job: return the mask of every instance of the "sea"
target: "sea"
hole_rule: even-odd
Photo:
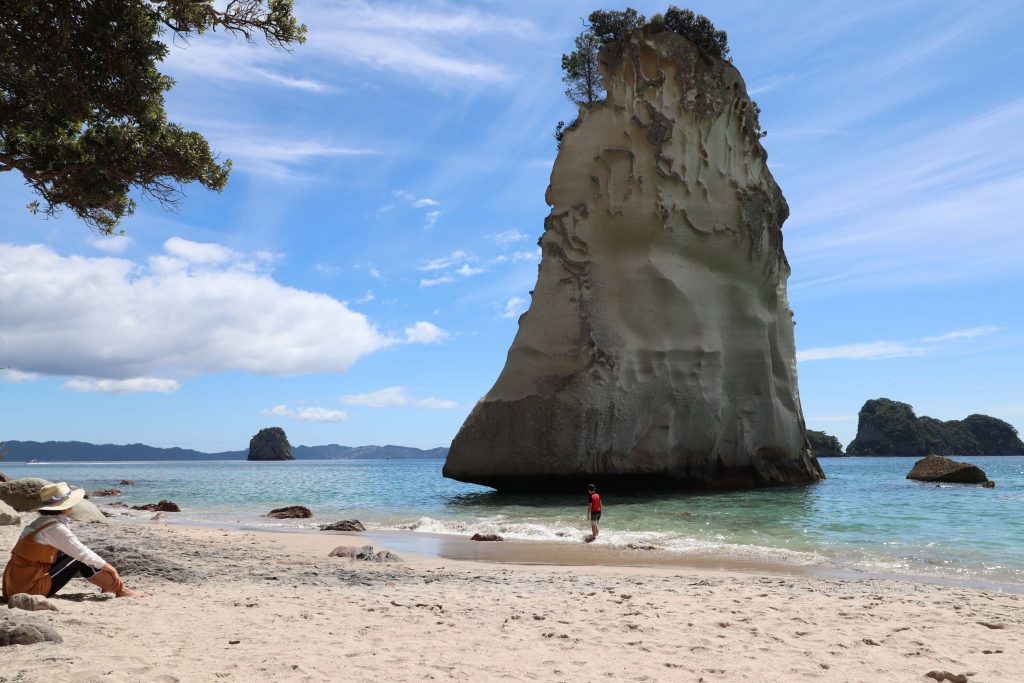
[[[597,547],[649,546],[683,560],[764,562],[784,566],[841,570],[855,575],[930,579],[1024,591],[1024,456],[958,458],[979,465],[997,487],[919,483],[904,478],[916,459],[899,457],[853,457],[820,459],[828,479],[816,484],[724,493],[603,494],[604,512]],[[36,476],[93,490],[119,487],[125,495],[94,502],[122,501],[131,505],[172,499],[183,511],[169,516],[178,522],[258,529],[309,530],[338,519],[359,519],[370,531],[467,536],[476,533],[496,533],[506,538],[565,543],[579,543],[590,528],[585,516],[588,498],[584,490],[578,495],[509,495],[443,478],[441,460],[301,460],[284,462],[208,461],[204,462],[0,463],[8,477]],[[309,507],[316,516],[303,520],[274,520],[264,516],[271,508],[297,504]],[[137,481],[135,486],[118,486],[123,478]],[[150,513],[128,513],[145,522]]]

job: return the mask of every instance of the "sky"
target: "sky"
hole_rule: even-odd
[[[166,102],[170,119],[204,134],[235,170],[221,195],[192,185],[174,213],[143,199],[121,237],[99,237],[69,214],[46,220],[24,210],[33,197],[16,172],[0,174],[0,367],[0,439],[141,443],[215,451],[243,449],[260,427],[282,425],[293,444],[446,446],[499,374],[536,280],[556,122],[576,116],[562,89],[560,63],[590,10],[623,6],[540,0],[420,1],[297,0],[295,14],[309,26],[308,42],[288,52],[214,33],[173,45],[162,68],[177,81]],[[886,397],[911,403],[918,414],[949,420],[980,412],[1005,419],[1024,432],[1024,267],[1024,41],[1024,5],[1015,1],[771,2],[714,0],[687,4],[727,31],[735,64],[761,108],[770,166],[792,209],[783,234],[792,272],[788,292],[795,315],[801,400],[808,427],[836,434],[845,445],[856,435],[856,414],[866,399]],[[634,2],[648,17],[667,5]]]

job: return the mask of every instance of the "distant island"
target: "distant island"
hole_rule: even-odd
[[[247,460],[248,449],[210,453],[181,448],[162,448],[141,444],[116,445],[112,444],[95,444],[77,441],[6,441],[6,462],[25,462],[31,460],[47,462],[104,461],[171,461]],[[393,445],[371,445],[354,447],[335,444],[313,446],[297,446],[293,448],[293,457],[298,460],[411,459],[443,459],[447,453],[447,448],[422,449]]]
[[[843,451],[842,445],[838,438],[823,431],[809,430],[806,431],[806,436],[813,455],[817,458],[828,457],[840,457],[845,455]]]
[[[857,437],[847,446],[847,455],[879,456],[972,455],[1024,455],[1024,445],[1013,426],[1005,421],[987,415],[973,414],[962,420],[943,421],[926,416],[917,417],[911,405],[885,398],[867,400],[859,412]]]

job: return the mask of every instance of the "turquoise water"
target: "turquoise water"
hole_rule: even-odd
[[[849,458],[821,460],[829,479],[816,485],[729,493],[688,493],[626,496],[606,494],[600,544],[647,543],[682,555],[774,561],[872,571],[1024,584],[1024,457],[974,457],[961,459],[980,465],[997,484],[995,489],[954,485],[931,485],[905,480],[914,458]],[[128,505],[170,499],[182,506],[181,520],[260,526],[307,527],[341,518],[358,518],[369,528],[457,534],[495,532],[511,538],[543,540],[577,540],[587,531],[585,491],[578,496],[511,496],[441,478],[442,461],[305,461],[260,463],[221,461],[217,462],[1,464],[9,477],[38,476],[55,481],[65,480],[89,490],[114,486],[122,479],[137,479],[138,486],[121,487]],[[314,519],[278,521],[263,517],[272,507],[303,504],[315,511]]]

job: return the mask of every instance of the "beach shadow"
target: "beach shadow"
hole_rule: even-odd
[[[59,593],[48,599],[52,600],[65,600],[75,602],[103,602],[114,599],[114,595],[99,593]]]

